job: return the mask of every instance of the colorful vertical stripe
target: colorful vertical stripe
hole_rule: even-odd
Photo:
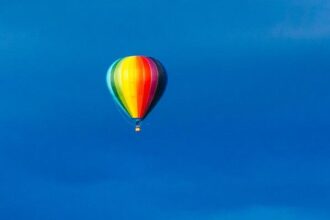
[[[148,112],[150,107],[152,104],[160,84],[159,78],[162,73],[160,71],[159,64],[152,58],[144,56],[130,56],[118,60],[113,63],[109,69],[107,75],[107,83],[113,97],[119,106],[133,119],[143,119]]]

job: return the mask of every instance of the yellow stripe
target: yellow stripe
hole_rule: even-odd
[[[121,101],[127,110],[129,115],[132,117],[132,113],[129,107],[129,105],[125,96],[126,96],[125,93],[126,93],[124,89],[123,76],[123,61],[120,61],[120,62],[116,68],[115,71],[114,75],[114,79],[116,83],[116,88],[121,91],[119,91],[120,95],[119,98],[120,96]]]
[[[138,111],[137,98],[138,100],[137,93],[137,70],[136,57],[132,56],[133,57],[128,57],[123,60],[122,68],[120,76],[121,75],[122,75],[121,80],[123,94],[127,104],[130,114],[132,118],[137,118],[138,116]]]

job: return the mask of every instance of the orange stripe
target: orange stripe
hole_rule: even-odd
[[[137,117],[140,118],[141,118],[141,110],[143,101],[144,91],[144,68],[142,59],[140,57],[136,57],[136,64],[137,74],[136,87],[138,96],[137,97]]]

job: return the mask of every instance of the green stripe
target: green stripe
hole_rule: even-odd
[[[117,63],[116,62],[111,70],[111,80],[110,78],[111,83],[111,87],[115,96],[114,98],[115,98],[120,106],[125,112],[126,113],[130,116],[131,116],[130,112],[128,110],[127,104],[123,95],[121,88],[117,87],[118,83],[118,82],[115,81],[115,74],[121,74],[119,73],[117,68],[120,64],[122,60],[121,58]]]

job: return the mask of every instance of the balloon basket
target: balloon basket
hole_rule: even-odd
[[[141,131],[141,128],[140,124],[141,120],[139,119],[136,120],[135,128],[135,132],[137,132],[137,133]]]

